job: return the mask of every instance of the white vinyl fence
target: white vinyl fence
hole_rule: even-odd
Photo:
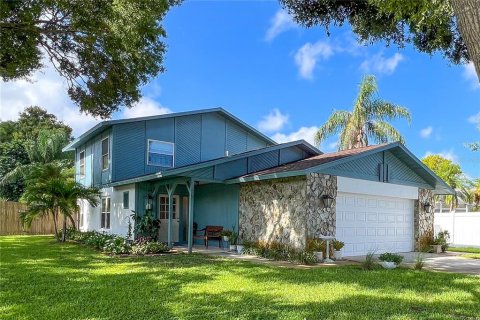
[[[434,220],[435,233],[446,230],[449,232],[452,245],[463,246],[471,246],[480,247],[480,212],[454,212],[442,213],[436,212]]]

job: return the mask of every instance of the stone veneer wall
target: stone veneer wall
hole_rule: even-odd
[[[307,175],[307,237],[317,237],[321,235],[335,236],[336,226],[336,207],[337,185],[337,177],[318,173],[312,173]],[[325,207],[322,198],[324,194],[333,197],[332,203],[330,207]]]
[[[434,212],[433,208],[434,204],[434,196],[432,190],[424,189],[419,189],[418,196],[418,200],[415,201],[414,212],[414,231],[415,241],[416,245],[421,236],[428,231],[434,231]],[[426,212],[424,209],[424,204],[427,203],[431,204],[430,210],[432,212]]]
[[[268,180],[256,182],[245,183],[240,185],[239,209],[239,240],[260,241],[270,242],[274,241],[291,245],[298,248],[305,247],[305,227],[306,181],[305,177],[296,177],[292,178]]]
[[[337,193],[337,180],[335,176],[314,173],[306,176],[282,179],[276,179],[240,184],[239,213],[239,232],[240,240],[261,241],[270,242],[274,241],[291,245],[298,248],[304,248],[308,237],[323,235],[335,235],[335,200]],[[331,207],[325,209],[322,199],[323,194],[328,194],[334,198]]]

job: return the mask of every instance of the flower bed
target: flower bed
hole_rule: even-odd
[[[304,251],[296,249],[284,244],[276,242],[267,243],[258,241],[257,242],[243,241],[243,254],[249,254],[254,255],[262,257],[269,259],[280,261],[288,261],[293,263],[297,263],[311,265],[316,263],[316,257],[314,253],[310,251]]]
[[[67,238],[69,239],[86,245],[92,247],[105,253],[116,255],[123,255],[127,254],[140,255],[166,253],[170,251],[170,249],[166,244],[157,242],[147,238],[141,238],[133,242],[123,237],[116,235],[102,233],[95,231],[82,232],[74,229],[69,229],[67,233]]]

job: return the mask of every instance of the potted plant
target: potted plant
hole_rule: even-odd
[[[386,269],[393,269],[397,267],[402,262],[404,257],[400,255],[388,252],[387,252],[385,253],[384,253],[379,256],[379,260],[381,261],[381,265]]]
[[[229,242],[230,238],[232,234],[232,231],[230,230],[223,230],[220,234],[222,237],[224,242]]]
[[[323,260],[323,252],[326,251],[326,246],[325,241],[322,240],[317,238],[314,238],[309,240],[307,247],[308,250],[313,252],[314,256],[315,255],[317,263],[318,262],[322,262]]]
[[[334,249],[334,259],[336,260],[340,260],[343,258],[342,255],[342,249],[344,246],[345,245],[344,242],[335,239],[332,241],[332,245]]]
[[[449,236],[449,232],[446,230],[438,233],[436,239],[435,237],[434,243],[432,246],[434,250],[435,253],[442,253],[446,251],[449,245],[448,246]]]
[[[236,243],[237,241],[238,236],[236,232],[234,231],[232,231],[230,236],[229,237],[230,247],[230,251],[236,251],[237,249]]]

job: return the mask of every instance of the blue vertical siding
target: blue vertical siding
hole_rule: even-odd
[[[263,148],[267,146],[266,142],[251,134],[247,134],[247,150],[253,150]]]
[[[226,229],[232,229],[233,225],[238,231],[238,212],[239,190],[239,185],[208,184],[195,187],[194,212],[194,220],[198,225],[199,229],[203,228],[208,225],[217,225],[222,226]],[[210,244],[213,245],[218,244],[218,240]]]
[[[145,140],[145,121],[136,122],[120,124],[113,127],[113,134],[114,138],[112,152],[113,180],[116,181],[137,177],[145,174],[146,153]]]
[[[295,146],[293,147],[285,148],[280,150],[280,158],[279,162],[280,164],[284,164],[303,159],[304,155],[304,151],[299,148]]]
[[[248,173],[250,173],[258,171],[277,166],[279,164],[278,157],[278,150],[274,151],[266,152],[255,156],[249,157],[248,162]]]
[[[232,122],[228,121],[227,123],[226,138],[226,151],[228,151],[230,156],[231,155],[247,151],[247,133],[240,127]]]
[[[215,113],[208,113],[202,115],[201,150],[201,160],[204,161],[222,157],[225,155],[226,127],[226,120],[221,116]]]
[[[385,162],[384,166],[386,171],[386,178],[390,182],[395,183],[395,182],[399,183],[403,182],[407,183],[422,184],[427,184],[427,182],[425,181],[417,174],[403,162],[390,152],[386,150],[385,155]]]
[[[81,183],[98,186],[114,181],[119,181],[165,170],[163,167],[147,165],[147,139],[171,142],[175,143],[175,167],[179,167],[218,158],[225,156],[227,150],[231,155],[265,147],[271,143],[254,135],[232,121],[218,113],[206,113],[159,119],[143,120],[131,122],[113,124],[111,128],[106,130],[85,143],[85,148],[90,148],[91,159],[86,152],[86,171],[88,175]],[[101,166],[101,139],[110,136],[110,165],[108,170],[102,171]],[[79,169],[78,158],[80,147],[76,148],[77,160],[75,167],[77,174]],[[90,171],[87,169],[90,162]],[[210,172],[206,174],[211,176]]]
[[[184,116],[175,118],[175,167],[179,167],[199,162],[201,161],[201,143],[202,121],[201,114],[196,115]]]

